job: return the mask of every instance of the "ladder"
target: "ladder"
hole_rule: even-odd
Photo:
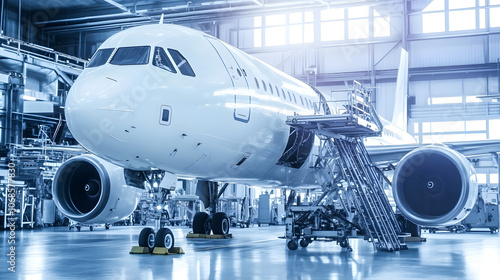
[[[363,227],[370,238],[375,249],[389,251],[407,249],[405,244],[400,240],[398,236],[401,230],[388,199],[384,191],[380,176],[373,165],[363,144],[360,139],[353,139],[352,141],[340,139],[335,139],[334,144],[339,152],[341,169],[344,178],[351,183],[347,189],[353,199],[354,204],[358,212],[362,218]]]
[[[321,186],[323,192],[319,200],[309,207],[305,206],[290,206],[288,211],[287,236],[289,240],[288,247],[292,249],[297,248],[295,239],[304,238],[299,245],[303,246],[322,237],[326,241],[336,240],[339,246],[350,249],[347,239],[357,237],[357,231],[373,244],[375,250],[394,251],[408,249],[401,236],[401,228],[397,221],[395,214],[384,191],[382,175],[371,160],[363,143],[365,137],[379,136],[382,131],[382,125],[370,101],[370,93],[355,81],[352,89],[348,91],[347,99],[333,102],[342,104],[331,104],[321,97],[314,115],[306,116],[289,116],[287,122],[290,126],[314,132],[320,138],[320,146],[318,158],[313,168],[317,181]],[[307,223],[306,216],[311,222]]]

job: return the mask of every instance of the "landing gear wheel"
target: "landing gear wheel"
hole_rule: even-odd
[[[294,250],[298,249],[298,243],[296,239],[291,239],[287,242],[287,246],[289,250]]]
[[[299,243],[301,247],[306,248],[309,244],[309,242],[305,239],[301,239]]]
[[[219,212],[214,214],[214,216],[212,220],[212,230],[214,234],[227,235],[229,232],[230,224],[229,219],[226,214],[227,213],[221,212]]]
[[[77,231],[80,232],[81,231],[81,227],[80,226],[76,226]]]
[[[174,247],[174,236],[172,232],[169,228],[161,228],[157,233],[155,239],[155,247],[163,247],[169,250]]]
[[[349,246],[348,240],[346,239],[343,240],[339,242],[340,247],[344,248],[348,248]]]
[[[211,231],[211,225],[210,218],[208,214],[204,212],[200,212],[196,213],[193,219],[193,233],[198,234],[205,234],[209,235]]]
[[[110,224],[105,224],[105,229],[108,230],[110,229]]]
[[[94,227],[93,226],[89,226],[89,230],[92,231],[94,230]]]
[[[154,248],[155,244],[155,234],[153,229],[151,228],[145,228],[141,230],[139,237],[138,243],[140,247],[148,247],[151,252]]]

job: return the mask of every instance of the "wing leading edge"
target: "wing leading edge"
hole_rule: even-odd
[[[430,146],[425,144],[409,144],[405,145],[397,145],[375,146],[370,146],[366,147],[369,154],[373,162],[378,165],[383,165],[396,163],[409,152],[421,147]],[[444,146],[454,150],[468,157],[478,156],[493,153],[500,153],[500,140],[484,140],[480,141],[449,142],[433,145]]]

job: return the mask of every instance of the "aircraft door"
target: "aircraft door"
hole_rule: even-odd
[[[235,100],[234,118],[235,120],[244,122],[248,122],[250,117],[250,111],[251,97],[247,94],[248,90],[248,84],[245,76],[243,72],[238,63],[227,47],[223,45],[220,41],[210,37],[206,37],[218,54],[226,68],[228,74],[232,82],[235,91],[234,102]]]

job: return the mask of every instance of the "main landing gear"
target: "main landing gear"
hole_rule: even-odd
[[[140,247],[148,247],[151,253],[155,247],[163,247],[170,251],[174,246],[174,240],[175,242],[174,236],[172,232],[169,228],[160,228],[156,234],[153,228],[148,227],[143,229],[140,233],[138,242]]]
[[[194,215],[193,221],[193,233],[198,234],[204,234],[209,235],[211,231],[217,235],[225,235],[229,234],[230,221],[226,213],[218,212],[214,214],[213,218],[210,218],[209,214],[203,212],[199,212]]]
[[[208,207],[210,214],[203,212],[196,213],[193,218],[193,234],[202,234],[209,235],[211,232],[215,235],[229,235],[230,221],[226,213],[222,212],[216,212],[219,199],[230,184],[226,183],[219,189],[219,183],[208,181],[198,181],[196,194],[199,196],[204,205],[208,205]]]

